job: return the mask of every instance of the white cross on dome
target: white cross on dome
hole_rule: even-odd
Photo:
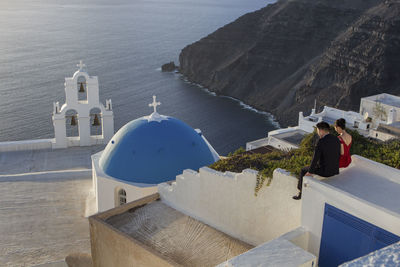
[[[161,102],[157,102],[156,100],[156,96],[153,96],[153,101],[150,105],[149,103],[149,107],[153,107],[154,109],[154,113],[157,113],[157,106],[161,105]]]

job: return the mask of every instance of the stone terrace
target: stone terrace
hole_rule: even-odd
[[[0,152],[0,266],[30,266],[38,264],[62,260],[69,254],[75,252],[90,253],[90,245],[88,221],[85,214],[90,206],[87,200],[92,188],[90,155],[104,147],[80,147],[56,150],[44,150],[9,152]]]

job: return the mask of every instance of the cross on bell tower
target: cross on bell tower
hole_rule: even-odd
[[[77,64],[77,67],[79,67],[79,71],[82,71],[83,68],[86,67],[85,63],[84,65],[82,60],[81,59],[79,64]]]
[[[153,101],[150,105],[149,103],[149,107],[153,107],[154,109],[154,113],[157,113],[157,106],[161,105],[161,102],[157,102],[156,100],[156,96],[153,96]]]

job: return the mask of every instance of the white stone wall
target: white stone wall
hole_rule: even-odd
[[[386,133],[384,132],[378,131],[375,129],[371,129],[369,132],[369,137],[383,141],[387,141],[391,139],[397,138],[397,137],[391,134]]]
[[[14,151],[31,150],[46,149],[50,149],[52,148],[52,144],[54,141],[54,139],[38,139],[34,140],[30,140],[16,141],[4,142],[0,142],[0,152]]]
[[[278,138],[275,138],[274,135],[293,132],[299,129],[301,127],[297,126],[295,127],[290,127],[282,129],[275,130],[268,133],[269,145],[277,149],[285,151],[288,151],[292,149],[296,149],[299,147],[295,145]]]
[[[126,202],[128,203],[147,196],[153,194],[157,192],[157,186],[153,186],[135,185],[120,181],[113,178],[104,173],[99,166],[99,160],[102,152],[92,155],[92,170],[93,188],[95,193],[96,201],[96,211],[99,212],[105,211],[116,207],[118,199],[117,198],[117,194],[120,189],[124,189],[126,192]]]
[[[258,148],[260,147],[269,145],[269,138],[267,137],[268,138],[264,138],[256,140],[249,142],[246,143],[246,151],[247,151]]]
[[[289,151],[292,149],[298,149],[299,147],[295,145],[288,142],[285,142],[284,140],[273,137],[275,136],[270,136],[269,139],[269,145],[277,149],[284,151]]]
[[[366,122],[361,114],[351,111],[345,111],[330,107],[324,106],[324,110],[316,115],[313,110],[312,115],[315,119],[315,121],[311,121],[309,116],[304,117],[303,112],[299,112],[299,118],[298,127],[303,130],[310,133],[314,131],[314,126],[319,122],[321,122],[323,117],[327,117],[333,119],[331,120],[336,120],[343,117],[346,121],[346,127],[357,128],[363,130],[368,130],[368,123]]]
[[[314,127],[317,123],[322,121],[322,117],[316,118],[316,121],[312,121],[308,118],[310,117],[304,117],[303,112],[299,112],[298,127],[300,129],[309,133],[311,133],[314,131]]]
[[[157,186],[147,187],[138,187],[112,179],[103,177],[98,175],[97,180],[97,211],[100,212],[108,210],[116,207],[116,194],[120,189],[124,189],[126,192],[126,197],[127,203],[137,200],[155,193],[157,192]]]
[[[322,112],[321,111],[321,116],[324,116],[335,119],[343,118],[346,120],[346,124],[353,125],[355,121],[362,121],[363,119],[362,115],[358,113],[351,111],[345,111],[338,109],[326,106],[324,106],[324,108]]]
[[[246,151],[247,151],[268,145],[280,150],[287,151],[289,150],[298,148],[299,147],[283,140],[276,138],[274,138],[274,135],[278,135],[279,134],[292,132],[297,130],[300,128],[297,126],[295,127],[291,127],[280,129],[275,130],[268,132],[268,136],[269,137],[260,139],[250,142],[246,143]]]
[[[291,232],[271,241],[265,243],[229,260],[218,265],[217,267],[241,267],[245,266],[270,267],[281,266],[312,267],[316,266],[316,257],[298,245],[299,241],[303,243],[307,242],[307,233],[304,228],[300,227]]]
[[[360,113],[365,114],[366,112],[368,113],[368,117],[371,117],[372,119],[372,123],[371,121],[372,127],[372,128],[376,128],[379,124],[380,123],[386,123],[386,121],[381,121],[383,120],[378,119],[374,113],[374,109],[376,105],[376,102],[372,100],[368,99],[363,99],[362,97],[360,105]],[[385,111],[388,112],[388,109],[387,111],[385,107]],[[381,106],[384,107],[384,105]]]
[[[320,243],[324,216],[325,202],[348,213],[397,235],[400,235],[400,215],[387,210],[368,201],[357,197],[349,193],[321,181],[306,176],[304,179],[302,203],[302,221],[301,225],[310,232],[308,251],[317,256],[319,255]],[[389,167],[363,158],[358,156],[352,156],[353,163],[362,169],[372,173],[378,171],[383,178],[400,184],[400,175],[398,170]],[[358,190],[368,190],[372,192],[379,189],[379,185],[376,185],[372,188],[366,187],[361,183]]]
[[[376,100],[383,97],[391,97],[390,95],[384,94],[379,94],[381,95],[372,96],[364,98],[361,98],[360,107],[360,112],[361,114],[365,114],[365,112],[368,112],[368,116],[372,118],[372,123],[373,127],[377,127],[380,123],[392,123],[396,121],[400,121],[400,107],[393,106],[382,103],[380,104],[385,111],[388,116],[391,112],[392,108],[396,114],[394,121],[388,120],[388,118],[384,119],[383,121],[376,117],[374,113],[374,109],[376,106]]]
[[[197,172],[190,170],[185,170],[182,175],[177,176],[176,182],[171,185],[164,183],[159,185],[158,189],[161,199],[172,207],[234,237],[254,245],[258,245],[275,238],[299,226],[300,222],[301,202],[292,199],[292,196],[297,194],[297,179],[285,171],[278,169],[274,171],[272,183],[269,187],[264,186],[255,197],[255,191],[257,172],[246,168],[242,173],[220,172],[204,167]]]
[[[275,130],[268,132],[268,137],[275,135],[282,134],[282,133],[286,133],[298,130],[300,128],[297,126],[293,127],[289,127]]]

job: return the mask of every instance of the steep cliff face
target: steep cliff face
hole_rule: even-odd
[[[399,4],[394,1],[362,0],[343,1],[339,0],[292,0],[278,2],[260,10],[243,16],[199,41],[184,48],[180,55],[180,71],[192,81],[199,83],[220,94],[236,97],[258,108],[274,113],[282,125],[296,124],[299,110],[310,110],[316,98],[320,105],[327,105],[358,110],[360,97],[384,91],[396,94],[400,93],[399,61],[400,57],[400,18]]]
[[[385,92],[397,95],[400,91],[400,3],[386,1],[369,10],[343,33],[336,38],[325,52],[317,63],[311,66],[306,76],[296,92],[295,101],[299,107],[310,98],[317,98],[319,102],[346,109],[353,109],[358,110],[360,98],[364,96]]]

